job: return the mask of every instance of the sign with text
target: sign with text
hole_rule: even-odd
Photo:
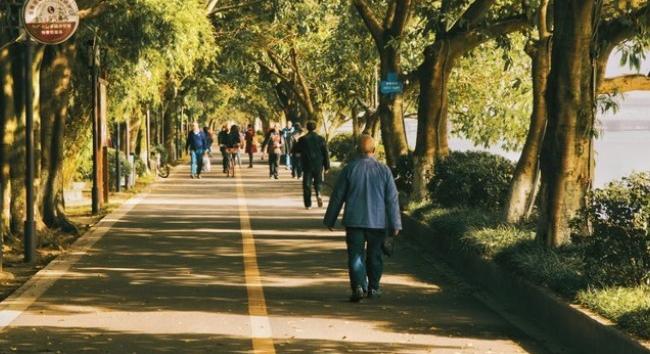
[[[380,89],[381,93],[385,95],[402,93],[404,87],[402,82],[400,82],[397,73],[391,73],[393,72],[387,74],[387,79],[380,82]]]
[[[77,30],[79,23],[79,11],[75,0],[27,0],[23,9],[23,21],[26,32],[35,40],[39,43],[53,45],[62,43],[69,39]]]

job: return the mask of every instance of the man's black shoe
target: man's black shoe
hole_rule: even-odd
[[[378,289],[369,289],[368,293],[367,294],[367,298],[372,299],[377,299],[381,297],[382,293],[382,291]]]
[[[363,289],[363,288],[359,286],[354,290],[350,298],[350,302],[357,303],[361,301],[365,296],[366,294]]]
[[[318,196],[317,199],[317,203],[319,208],[322,208],[323,206],[323,201],[322,197]]]

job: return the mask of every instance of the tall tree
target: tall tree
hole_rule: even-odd
[[[522,8],[509,2],[502,4],[494,0],[476,0],[465,6],[465,1],[444,0],[439,8],[424,8],[424,15],[428,20],[424,31],[435,39],[424,50],[424,59],[417,72],[420,89],[417,144],[414,155],[415,171],[413,198],[420,200],[426,197],[426,186],[437,159],[446,157],[449,153],[448,140],[448,88],[450,75],[459,58],[486,41],[526,28],[528,22]]]
[[[551,66],[547,92],[548,124],[543,144],[541,159],[542,182],[541,191],[541,206],[537,237],[548,246],[555,247],[569,242],[571,234],[570,221],[587,202],[593,179],[593,146],[595,106],[599,86],[604,82],[604,64],[612,50],[623,41],[633,39],[636,35],[645,33],[650,17],[647,1],[613,1],[605,4],[591,0],[554,1],[554,27]],[[644,35],[636,52],[647,50]]]
[[[380,59],[380,76],[382,80],[386,80],[390,74],[402,75],[401,54],[403,36],[412,14],[413,0],[389,0],[385,7],[383,19],[380,21],[370,3],[365,0],[353,0],[353,4],[364,22],[375,43]],[[403,94],[399,94],[381,95],[378,110],[381,123],[382,139],[386,152],[386,158],[389,165],[394,167],[401,156],[406,156],[409,152],[403,117]]]
[[[528,134],[514,173],[509,192],[505,213],[506,222],[514,223],[519,222],[529,216],[534,206],[537,194],[540,174],[539,158],[547,122],[547,113],[546,90],[551,61],[551,32],[549,14],[549,0],[542,0],[539,5],[536,16],[537,38],[531,39],[526,48],[526,53],[531,57],[532,65],[531,71],[533,87],[533,107]]]

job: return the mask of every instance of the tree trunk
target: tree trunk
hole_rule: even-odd
[[[357,108],[353,107],[351,110],[352,119],[353,135],[355,141],[359,138],[361,134],[358,113],[359,113]]]
[[[12,55],[11,59],[13,63],[21,63],[21,65],[12,65],[13,79],[13,92],[15,93],[13,102],[14,116],[11,123],[11,131],[13,136],[8,139],[8,143],[10,147],[8,156],[10,164],[11,192],[11,201],[10,205],[11,221],[11,232],[14,234],[22,234],[25,208],[25,186],[24,182],[25,170],[25,103],[25,83],[24,58],[24,47],[20,45],[12,45]],[[10,129],[8,126],[7,132],[8,134]]]
[[[400,157],[408,155],[409,150],[407,142],[403,116],[403,94],[393,94],[391,95],[381,95],[378,111],[381,125],[382,140],[385,148],[387,164],[391,167],[395,167]],[[381,56],[381,78],[386,79],[389,73],[399,74],[401,71],[401,67],[398,53],[393,48],[385,48]]]
[[[16,119],[14,109],[14,86],[13,82],[11,52],[9,48],[5,48],[0,51],[0,84],[2,88],[0,95],[0,137],[2,140],[0,155],[0,243],[11,235],[11,214],[10,210],[11,202],[11,190],[10,161],[9,157],[13,144],[14,135],[16,124]]]
[[[58,48],[49,47],[41,72],[41,78],[42,94],[41,98],[42,134],[42,145],[44,153],[42,157],[42,177],[43,182],[41,204],[42,220],[49,228],[60,228],[67,232],[78,232],[77,228],[66,216],[63,209],[63,185],[62,176],[64,157],[63,153],[65,125],[68,114],[70,102],[72,71],[72,64],[70,59],[74,54],[74,47],[67,46]]]
[[[174,116],[175,116],[173,106],[174,108],[174,104],[170,103],[164,111],[163,114],[163,122],[164,128],[163,143],[168,153],[169,153],[170,159],[175,160],[176,156],[175,141],[176,128]]]
[[[447,115],[448,93],[447,86],[454,59],[450,51],[449,42],[445,40],[439,40],[431,47],[427,49],[425,60],[420,68],[419,78],[420,86],[420,92],[418,112],[418,128],[417,143],[414,158],[415,173],[412,199],[417,200],[424,200],[427,196],[427,185],[433,171],[437,159],[446,157],[449,152],[447,134]]]
[[[547,94],[548,106],[548,123],[541,156],[542,186],[542,200],[537,235],[538,239],[551,247],[557,247],[570,241],[571,230],[569,222],[586,203],[587,196],[592,184],[592,176],[594,109],[593,59],[591,55],[595,2],[591,0],[565,0],[554,2],[554,42],[552,48],[551,72],[549,77]]]
[[[512,179],[505,214],[506,223],[517,223],[529,217],[533,209],[537,194],[540,174],[539,161],[541,149],[547,122],[546,86],[550,69],[550,42],[547,37],[532,44],[529,51],[532,61],[533,107],[528,135]]]

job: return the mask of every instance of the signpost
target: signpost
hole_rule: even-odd
[[[69,39],[77,30],[79,23],[79,11],[75,0],[27,0],[24,5],[23,14],[24,28],[28,35],[34,40],[40,43],[48,45],[54,45],[62,43]]]
[[[382,80],[380,84],[380,90],[382,94],[387,95],[398,94],[403,92],[404,84],[400,81],[399,81],[397,73],[389,73],[386,80]]]
[[[22,25],[28,37],[24,44],[25,48],[24,53],[25,57],[23,70],[25,82],[24,99],[25,106],[26,162],[25,182],[26,192],[26,218],[24,226],[24,261],[30,263],[34,261],[36,256],[36,245],[34,224],[34,180],[35,166],[34,162],[33,101],[33,52],[34,41],[42,44],[51,45],[59,44],[69,39],[77,30],[79,22],[78,8],[74,0],[26,0],[23,7],[22,18]]]

